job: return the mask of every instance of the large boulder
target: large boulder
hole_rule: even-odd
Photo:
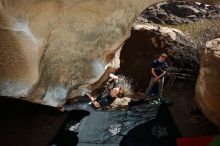
[[[146,8],[151,5],[157,3],[162,2],[162,0],[125,0],[121,1],[115,0],[105,0],[101,1],[93,0],[83,0],[83,1],[69,0],[0,0],[0,78],[0,95],[14,96],[18,97],[23,96],[32,101],[42,101],[46,104],[57,106],[66,101],[67,96],[70,91],[75,89],[84,84],[88,84],[93,82],[100,77],[105,70],[106,62],[102,61],[106,53],[117,50],[123,42],[129,35],[134,19]]]
[[[146,25],[139,24],[135,24],[131,32],[131,37],[126,40],[122,48],[120,59],[121,60],[120,67],[118,73],[122,74],[129,78],[132,82],[133,87],[134,91],[144,91],[147,87],[150,76],[150,65],[152,60],[158,55],[162,52],[166,52],[169,56],[169,63],[176,67],[181,69],[186,68],[192,70],[198,71],[199,67],[198,49],[195,46],[189,37],[188,37],[180,31],[174,28],[162,27],[158,25],[150,24],[144,24]]]
[[[207,44],[202,56],[201,61],[201,66],[199,76],[196,84],[195,99],[197,104],[201,110],[208,118],[210,120],[214,123],[219,127],[220,127],[220,115],[219,111],[220,107],[220,79],[219,81],[220,75],[220,38],[207,42]]]
[[[105,71],[105,67],[111,60],[105,62],[105,54],[117,52],[117,50],[130,34],[130,31],[134,20],[143,10],[151,5],[162,2],[164,0],[104,0],[100,1],[94,0],[84,0],[82,1],[72,0],[0,0],[0,95],[4,95],[18,97],[22,96],[31,101],[41,102],[55,106],[62,104],[72,92],[71,91],[79,88],[80,86],[93,83],[102,76]]]

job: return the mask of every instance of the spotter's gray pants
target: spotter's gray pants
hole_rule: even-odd
[[[145,98],[146,97],[150,96],[150,93],[154,86],[154,85],[158,84],[158,98],[161,98],[162,94],[163,87],[164,81],[164,77],[162,77],[159,81],[155,81],[153,77],[152,76],[148,87],[146,90],[144,96],[145,94]]]

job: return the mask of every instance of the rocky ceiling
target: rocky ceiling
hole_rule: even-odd
[[[3,95],[19,97],[28,97],[37,102],[39,98],[45,97],[44,103],[56,106],[66,99],[66,95],[69,89],[77,88],[81,85],[91,83],[97,79],[103,74],[106,63],[102,60],[106,53],[118,49],[123,42],[129,35],[134,19],[147,7],[153,4],[161,2],[163,0],[125,0],[121,1],[115,0],[107,0],[103,1],[91,0],[85,0],[83,1],[77,0],[0,0],[0,57],[0,94]]]
[[[35,102],[41,102],[41,100],[44,97],[43,103],[56,106],[65,102],[69,92],[83,85],[90,84],[97,80],[105,72],[105,67],[109,61],[104,59],[107,54],[115,52],[129,36],[134,19],[146,8],[151,5],[164,1],[162,0],[125,0],[121,1],[115,0],[104,0],[100,1],[94,0],[21,0],[0,0],[0,95],[19,97],[23,97]]]

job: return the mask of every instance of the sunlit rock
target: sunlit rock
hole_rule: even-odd
[[[84,84],[89,84],[100,77],[104,73],[107,62],[104,61],[105,54],[119,48],[123,42],[129,35],[134,19],[146,8],[151,5],[157,3],[162,2],[162,0],[125,0],[121,1],[115,0],[105,0],[101,1],[93,0],[82,0],[84,1],[71,0],[0,0],[0,74],[0,95],[14,96],[17,97],[23,96],[32,101],[41,102],[50,105],[57,106],[65,102],[68,95],[73,90]]]
[[[208,42],[207,41],[206,48],[203,53],[201,60],[201,64],[200,73],[197,82],[196,87],[195,98],[198,105],[202,111],[208,118],[210,120],[214,123],[219,127],[220,127],[220,116],[219,112],[220,106],[220,84],[219,80],[220,72],[220,40],[219,38]]]

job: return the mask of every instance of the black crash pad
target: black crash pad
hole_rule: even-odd
[[[155,101],[146,102],[140,103],[132,103],[129,110],[97,110],[93,108],[89,104],[85,103],[72,105],[65,108],[69,110],[86,110],[90,112],[89,116],[85,117],[78,123],[73,132],[77,133],[78,141],[77,146],[131,146],[160,146],[164,145],[175,146],[176,144],[176,138],[180,136],[179,132],[169,112],[168,107],[155,100]]]

